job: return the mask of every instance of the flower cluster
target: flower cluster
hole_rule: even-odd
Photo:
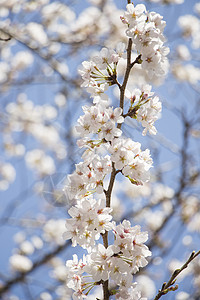
[[[83,82],[82,86],[87,88],[87,91],[92,94],[94,99],[92,102],[97,103],[108,100],[108,96],[104,92],[108,89],[109,85],[112,85],[116,83],[116,72],[117,74],[116,68],[120,58],[124,57],[125,45],[126,44],[120,43],[117,46],[116,51],[105,48],[102,49],[98,55],[93,57],[91,61],[84,61],[82,64],[82,69],[79,70],[80,75],[82,76]]]
[[[138,269],[141,267],[145,267],[148,263],[146,257],[150,256],[152,254],[151,253],[146,245],[144,245],[148,238],[148,233],[146,232],[141,232],[140,227],[140,226],[136,225],[138,226],[131,227],[130,221],[125,220],[120,224],[116,226],[116,224],[113,229],[114,230],[115,238],[113,249],[114,253],[121,256],[125,260],[129,263],[129,259],[132,261],[130,265],[131,269],[132,269],[131,272],[135,273],[140,270]]]
[[[2,130],[3,134],[2,140],[5,151],[9,156],[24,156],[25,160],[27,166],[36,172],[39,177],[43,177],[55,173],[55,159],[62,159],[66,157],[66,148],[61,138],[60,131],[55,122],[58,112],[57,108],[52,105],[37,105],[27,98],[27,94],[21,93],[17,97],[16,102],[9,102],[5,108],[5,113],[1,115],[4,121]],[[34,141],[45,147],[45,151],[41,150],[40,147],[26,151],[25,145],[18,143],[17,141],[22,131],[28,136],[33,137]],[[8,177],[7,181],[10,182],[14,181],[14,175],[10,176],[12,169],[7,164],[7,168],[4,168],[2,177]],[[51,151],[51,155],[47,155],[47,150]],[[9,186],[4,183],[5,189]],[[1,186],[1,180],[0,183],[0,190]],[[8,170],[6,175],[6,169]]]
[[[45,152],[40,149],[33,149],[35,150],[28,151],[25,156],[25,159],[27,166],[34,170],[36,170],[41,177],[42,177],[46,175],[50,175],[54,173],[55,171],[55,166],[54,161],[51,157],[51,156],[46,155]]]
[[[129,178],[131,182],[138,185],[143,183],[149,180],[149,170],[152,164],[152,159],[151,159],[149,150],[141,151],[141,145],[139,142],[135,142],[130,139],[125,139],[119,138],[114,140],[110,147],[110,151],[112,154],[111,159],[115,164],[115,168],[121,170],[124,175]]]
[[[143,69],[148,71],[149,79],[156,75],[157,77],[162,76],[166,74],[168,69],[168,61],[166,57],[169,52],[169,48],[163,46],[165,39],[163,32],[166,23],[162,20],[162,16],[157,13],[153,12],[147,12],[145,7],[142,3],[135,6],[131,3],[127,5],[127,10],[122,18],[121,18],[123,23],[128,24],[128,29],[125,31],[128,37],[132,38],[137,53],[141,54],[141,58],[142,60],[141,65]]]
[[[114,136],[110,134],[112,138],[112,142],[106,144],[101,141],[106,139],[108,133],[104,133],[101,140],[96,142],[96,143],[92,140],[84,140],[81,146],[85,143],[85,146],[89,148],[83,156],[84,161],[76,165],[76,169],[74,173],[68,176],[69,184],[66,188],[66,190],[71,198],[77,198],[87,196],[89,193],[94,192],[100,193],[104,192],[103,179],[112,172],[112,163],[114,163],[116,169],[129,179],[133,183],[137,185],[142,184],[150,180],[149,171],[152,165],[152,160],[150,156],[150,152],[147,148],[144,152],[141,149],[141,145],[139,142],[135,142],[130,139],[124,138],[114,138]],[[102,148],[105,145],[111,156],[107,155],[103,157],[95,153],[95,148]]]
[[[199,68],[194,66],[193,64],[189,63],[184,65],[179,63],[177,63],[173,65],[172,69],[172,73],[176,79],[182,82],[186,81],[192,85],[196,85],[199,83],[200,79],[200,70]]]
[[[122,109],[118,107],[113,110],[111,107],[107,108],[102,104],[97,104],[95,105],[90,107],[86,106],[83,107],[83,112],[84,110],[85,115],[80,117],[78,120],[79,125],[75,127],[77,128],[76,129],[80,135],[84,137],[91,133],[96,134],[98,134],[98,138],[101,139],[105,139],[106,141],[110,141],[115,137],[119,137],[122,133],[120,129],[116,128],[115,123],[121,124],[124,120],[125,119],[121,116],[122,112]]]
[[[195,16],[187,14],[188,15],[186,15],[179,17],[178,22],[179,25],[182,30],[183,36],[187,38],[192,38],[192,46],[195,50],[196,49],[200,48],[200,39],[199,35],[200,25],[200,19]]]
[[[70,189],[69,189],[68,185],[66,188],[69,193],[70,198],[74,198],[72,197],[78,198],[81,196],[86,196],[90,191],[94,191],[94,190],[98,193],[102,193],[103,191],[103,181],[104,177],[112,171],[112,164],[109,156],[107,155],[104,157],[100,157],[100,156],[96,154],[91,158],[90,156],[90,160],[86,159],[85,161],[80,163],[76,165],[76,169],[74,173],[68,176]]]
[[[149,85],[145,85],[141,90],[139,89],[134,89],[132,93],[130,91],[126,90],[126,97],[131,100],[130,101],[131,105],[129,109],[129,115],[137,119],[137,121],[141,122],[142,126],[146,129],[144,129],[142,134],[146,136],[147,130],[151,134],[155,135],[157,132],[156,127],[155,129],[154,123],[159,117],[162,109],[162,105],[160,101],[159,100],[158,96],[152,97],[154,94],[151,90],[151,86]]]
[[[11,164],[9,163],[5,163],[0,161],[0,190],[6,190],[8,188],[9,184],[13,182],[15,178],[16,174],[15,170]]]
[[[116,291],[116,299],[129,299],[130,295],[134,295],[136,299],[140,299],[140,292],[135,290],[136,284],[132,282],[133,278],[132,274],[137,272],[139,268],[147,265],[146,257],[150,256],[152,254],[144,244],[148,237],[147,232],[140,232],[140,226],[131,227],[130,222],[124,220],[123,223],[116,226],[114,222],[112,225],[112,229],[115,236],[115,243],[105,248],[102,244],[98,244],[89,254],[79,261],[76,255],[73,256],[73,260],[67,261],[66,265],[68,271],[67,286],[75,291],[73,295],[74,299],[82,299],[86,297],[84,291],[101,282],[110,279],[113,283],[119,287]],[[90,225],[94,228],[98,222],[94,218],[94,209],[91,210],[92,220],[88,216],[86,222],[85,218],[90,204],[88,200],[87,209],[83,209],[83,205],[79,211],[77,206],[72,214],[76,216],[72,221],[75,225],[76,219],[79,227],[83,221],[87,229]],[[87,273],[91,275],[94,282],[86,282],[84,273]],[[81,210],[85,210],[85,214],[79,215]],[[67,222],[67,227],[69,224],[69,219]]]
[[[67,230],[64,235],[64,239],[72,239],[72,245],[75,246],[78,244],[82,247],[88,249],[90,247],[95,245],[95,240],[98,240],[100,238],[100,234],[105,233],[105,230],[109,231],[112,227],[110,222],[113,217],[109,213],[113,210],[105,206],[104,200],[101,199],[97,201],[91,196],[83,199],[78,201],[76,205],[70,208],[68,212],[72,219],[66,219],[66,226]]]

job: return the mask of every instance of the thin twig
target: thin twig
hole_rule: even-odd
[[[195,259],[200,253],[200,249],[196,254],[195,251],[192,252],[189,258],[183,265],[181,268],[175,270],[172,275],[168,282],[164,282],[161,289],[160,289],[158,293],[154,299],[154,300],[158,300],[159,299],[164,295],[168,293],[170,291],[174,291],[178,289],[178,285],[172,286],[174,285],[176,281],[176,277],[185,269],[188,267],[189,263]]]
[[[107,191],[105,191],[106,199],[106,207],[110,207],[111,197],[112,190],[114,185],[115,177],[117,173],[113,162],[112,163],[112,171],[109,184]]]
[[[132,67],[131,60],[132,43],[132,39],[130,38],[129,38],[127,50],[127,63],[126,70],[123,82],[120,89],[120,106],[122,109],[123,111],[124,101],[124,96],[125,90],[128,80],[130,72]]]

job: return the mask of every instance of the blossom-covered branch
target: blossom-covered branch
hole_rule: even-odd
[[[84,115],[79,118],[76,129],[82,137],[78,142],[78,146],[86,149],[82,157],[84,162],[77,164],[75,172],[68,176],[73,198],[77,199],[77,204],[68,211],[72,219],[66,221],[67,232],[63,235],[67,239],[72,239],[72,246],[79,245],[88,251],[88,255],[79,260],[75,254],[72,261],[67,261],[68,275],[67,286],[75,291],[73,295],[74,299],[86,298],[92,288],[96,285],[103,284],[103,300],[108,300],[110,295],[116,295],[116,299],[127,299],[134,294],[140,299],[140,293],[136,287],[136,283],[132,284],[132,275],[138,271],[140,267],[146,266],[148,262],[146,257],[152,255],[145,243],[148,237],[147,232],[141,232],[140,226],[131,227],[130,221],[125,220],[117,226],[112,220],[110,204],[115,177],[119,172],[129,179],[133,185],[141,185],[149,180],[149,170],[152,164],[149,150],[142,151],[140,143],[121,136],[122,134],[121,126],[124,121],[123,112],[125,94],[130,102],[130,110],[135,112],[130,116],[140,121],[146,129],[143,134],[148,130],[152,134],[156,134],[153,124],[156,120],[161,109],[161,105],[158,98],[152,98],[151,86],[146,85],[141,90],[137,89],[130,93],[126,88],[131,70],[137,62],[148,72],[150,77],[165,74],[167,65],[166,55],[168,51],[163,45],[163,35],[164,23],[160,15],[153,13],[148,13],[144,5],[127,4],[127,10],[121,20],[128,28],[126,32],[129,38],[127,50],[125,54],[125,45],[121,43],[117,45],[116,50],[103,48],[98,56],[94,56],[90,62],[84,61],[80,73],[83,79],[83,85],[91,95],[94,105],[83,107]],[[108,97],[106,93],[107,89],[115,83],[120,90],[120,103],[118,108],[108,107]],[[117,78],[118,63],[126,57],[126,69],[122,85]],[[131,62],[131,55],[133,44],[139,54],[135,61]],[[109,230],[114,234],[114,244],[109,246],[108,237]],[[97,202],[94,197],[95,192],[100,195],[104,193],[106,200],[101,197]],[[110,281],[115,283],[118,288],[110,292]],[[111,173],[109,183],[106,190],[104,180]],[[86,281],[84,273],[88,273],[93,282]],[[102,236],[104,245],[95,243]],[[105,157],[97,153],[108,153]]]

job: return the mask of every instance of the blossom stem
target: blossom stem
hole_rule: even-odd
[[[103,300],[109,300],[110,293],[109,292],[108,284],[108,280],[104,281],[103,282]],[[103,235],[102,233],[103,243],[105,248],[109,247],[108,246],[108,232],[106,231]]]
[[[129,38],[127,50],[127,65],[125,74],[124,78],[123,83],[120,88],[120,106],[122,109],[123,112],[124,102],[124,98],[125,90],[128,80],[130,72],[132,67],[131,60],[132,41],[132,40],[133,39]],[[121,128],[121,123],[120,126]]]
[[[110,292],[109,294],[108,284],[108,280],[107,280],[103,282],[103,295],[104,299],[103,297],[104,300],[109,300]]]
[[[105,248],[109,247],[108,246],[108,232],[106,231],[103,235],[102,233],[103,243]]]
[[[131,60],[132,40],[133,39],[129,39],[127,51],[127,65],[125,74],[124,78],[123,83],[122,85],[118,84],[118,86],[120,90],[120,107],[122,108],[122,112],[123,112],[124,102],[124,96],[125,90],[128,80],[129,75],[132,67]],[[114,184],[116,174],[117,174],[115,167],[114,162],[112,162],[112,171],[110,179],[110,182],[107,191],[104,191],[106,196],[106,207],[110,207],[111,199],[111,195]],[[108,280],[103,283],[103,286],[104,300],[109,300],[109,297]],[[102,235],[103,239],[104,247],[108,248],[108,234],[106,231],[106,233]],[[121,124],[119,124],[118,123],[117,128],[121,128]]]
[[[112,171],[110,179],[110,183],[109,184],[108,189],[109,190],[105,191],[106,199],[106,207],[110,207],[111,197],[111,195],[113,187],[116,174],[116,170],[113,161],[112,164]]]

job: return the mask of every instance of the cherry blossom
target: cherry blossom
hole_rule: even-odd
[[[127,5],[127,10],[122,18],[122,22],[128,25],[128,28],[126,32],[127,36],[132,38],[134,44],[137,52],[141,54],[141,65],[144,70],[147,70],[150,80],[153,76],[157,76],[157,77],[166,75],[169,66],[168,61],[166,57],[169,52],[169,48],[164,46],[165,38],[163,34],[163,30],[166,22],[162,21],[162,16],[153,12],[146,12],[146,8],[143,4],[139,4],[135,6],[131,3]]]
[[[75,246],[78,244],[85,248],[90,249],[90,247],[95,245],[95,240],[99,239],[101,233],[105,233],[105,230],[109,231],[112,227],[111,221],[112,217],[109,213],[113,210],[111,208],[105,207],[104,200],[100,200],[96,201],[92,196],[83,199],[78,201],[76,205],[70,209],[68,213],[72,218],[66,220],[66,226],[67,230],[64,234],[64,239],[72,239],[72,245]]]
[[[131,107],[130,105],[129,111],[129,115],[133,118],[137,119],[137,121],[141,122],[142,126],[145,127],[142,134],[146,136],[147,130],[151,134],[155,135],[157,131],[154,125],[154,123],[160,116],[162,105],[160,101],[159,100],[158,96],[152,97],[154,94],[151,90],[151,86],[149,85],[145,85],[141,90],[138,89],[134,89],[132,93],[129,91],[127,89],[125,94],[128,99],[130,99]]]

